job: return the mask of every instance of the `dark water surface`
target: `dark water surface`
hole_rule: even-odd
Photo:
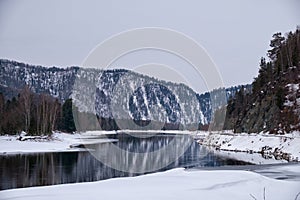
[[[39,186],[80,182],[85,182],[101,180],[117,177],[122,177],[135,176],[148,173],[162,171],[174,168],[181,167],[189,168],[196,167],[211,167],[233,165],[243,165],[250,164],[244,162],[220,157],[198,144],[189,135],[170,135],[160,134],[153,137],[135,137],[125,134],[120,134],[107,137],[118,139],[118,142],[89,145],[86,147],[93,150],[91,155],[89,151],[83,152],[66,152],[44,153],[9,155],[0,155],[0,190],[34,186]],[[112,147],[123,150],[117,156]],[[115,169],[114,164],[127,167]],[[189,144],[185,150],[179,151],[185,144]],[[101,162],[93,155],[101,155]],[[164,165],[160,166],[161,162]],[[157,167],[163,167],[158,169]]]

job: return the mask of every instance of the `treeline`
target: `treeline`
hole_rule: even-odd
[[[62,104],[58,99],[46,94],[36,94],[31,91],[28,86],[25,86],[18,95],[7,100],[4,98],[7,97],[0,92],[0,135],[7,134],[11,135],[18,134],[24,131],[30,135],[51,135],[53,131],[59,131],[71,133],[76,131],[99,130],[119,130],[119,124],[122,128],[131,129],[130,124],[133,124],[132,120],[128,119],[117,120],[108,118],[109,119],[96,116],[95,114],[83,112],[79,112],[77,108],[72,106],[72,99],[68,99]],[[146,128],[155,129],[158,127],[169,130],[176,130],[180,129],[180,124],[157,122],[151,121],[151,126]],[[150,123],[150,121],[145,121],[140,120],[133,123],[142,128]],[[191,128],[198,127],[195,125],[191,125]],[[75,122],[77,123],[75,127]]]
[[[6,100],[3,94],[0,92],[0,134],[15,134],[20,133],[22,130],[31,135],[42,135],[51,134],[55,130],[60,130],[66,132],[72,132],[76,130],[73,118],[72,111],[72,103],[71,99],[67,100],[62,104],[59,101],[59,100],[47,94],[39,94],[33,93],[26,85],[21,91],[18,96],[11,99]]]
[[[284,36],[280,33],[275,33],[272,38],[270,45],[271,49],[267,53],[268,59],[261,57],[260,64],[259,75],[254,80],[252,84],[252,92],[250,93],[242,89],[232,98],[228,102],[224,129],[234,129],[235,132],[254,132],[269,131],[273,133],[285,133],[294,130],[300,130],[299,121],[299,113],[296,112],[300,107],[299,102],[296,101],[299,97],[299,89],[298,89],[300,81],[300,29],[299,26],[295,32],[289,32]],[[288,85],[298,85],[292,92]],[[291,102],[289,106],[287,102]]]

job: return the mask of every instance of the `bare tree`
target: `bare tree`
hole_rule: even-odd
[[[49,95],[44,94],[40,94],[38,99],[38,103],[36,107],[36,114],[37,132],[39,135],[44,134],[48,134],[52,132],[54,130],[57,123],[57,120],[61,106],[57,99],[55,99]]]
[[[42,134],[44,134],[48,132],[47,129],[48,124],[49,120],[48,119],[49,115],[48,114],[49,106],[47,102],[48,98],[49,98],[46,94],[42,94],[41,97],[41,114],[42,118],[41,125]]]
[[[5,102],[4,95],[3,97],[2,93],[0,93],[0,135],[2,131],[3,120],[4,112]]]
[[[32,93],[27,85],[25,85],[25,86],[22,90],[20,94],[19,102],[20,110],[24,118],[24,131],[28,133],[30,126],[31,115],[32,107],[32,97],[33,97]]]
[[[50,107],[49,118],[51,126],[50,129],[51,127],[51,131],[54,131],[55,129],[55,127],[58,115],[59,115],[59,111],[61,107],[61,106],[57,99],[55,100],[53,99],[50,105],[51,105]]]
[[[39,136],[40,135],[42,131],[41,130],[41,108],[39,100],[38,101],[36,105],[35,104],[36,109],[35,116],[36,114],[35,120],[36,118],[36,132]]]

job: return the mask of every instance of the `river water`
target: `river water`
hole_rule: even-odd
[[[190,168],[212,167],[233,165],[237,166],[249,164],[245,162],[235,160],[222,157],[209,150],[195,142],[190,136],[186,135],[158,134],[149,138],[146,134],[144,137],[124,134],[106,136],[112,139],[117,139],[117,142],[109,143],[92,144],[84,146],[91,151],[69,152],[37,153],[32,154],[0,155],[0,190],[36,186],[95,181],[118,177],[122,177],[135,176],[143,174],[157,172],[179,167]]]

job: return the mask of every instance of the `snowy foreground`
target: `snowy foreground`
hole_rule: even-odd
[[[232,170],[206,171],[196,170],[188,171],[180,168],[164,172],[135,177],[118,178],[95,182],[70,184],[49,186],[8,190],[0,191],[0,200],[12,200],[16,199],[29,200],[78,200],[87,199],[91,200],[106,199],[124,200],[128,199],[133,200],[137,199],[150,200],[156,199],[171,200],[199,199],[214,200],[239,200],[264,199],[264,194],[266,200],[291,200],[300,199],[300,195],[296,198],[300,191],[300,182],[277,180],[263,176],[253,172]],[[298,164],[295,168],[299,168]]]

